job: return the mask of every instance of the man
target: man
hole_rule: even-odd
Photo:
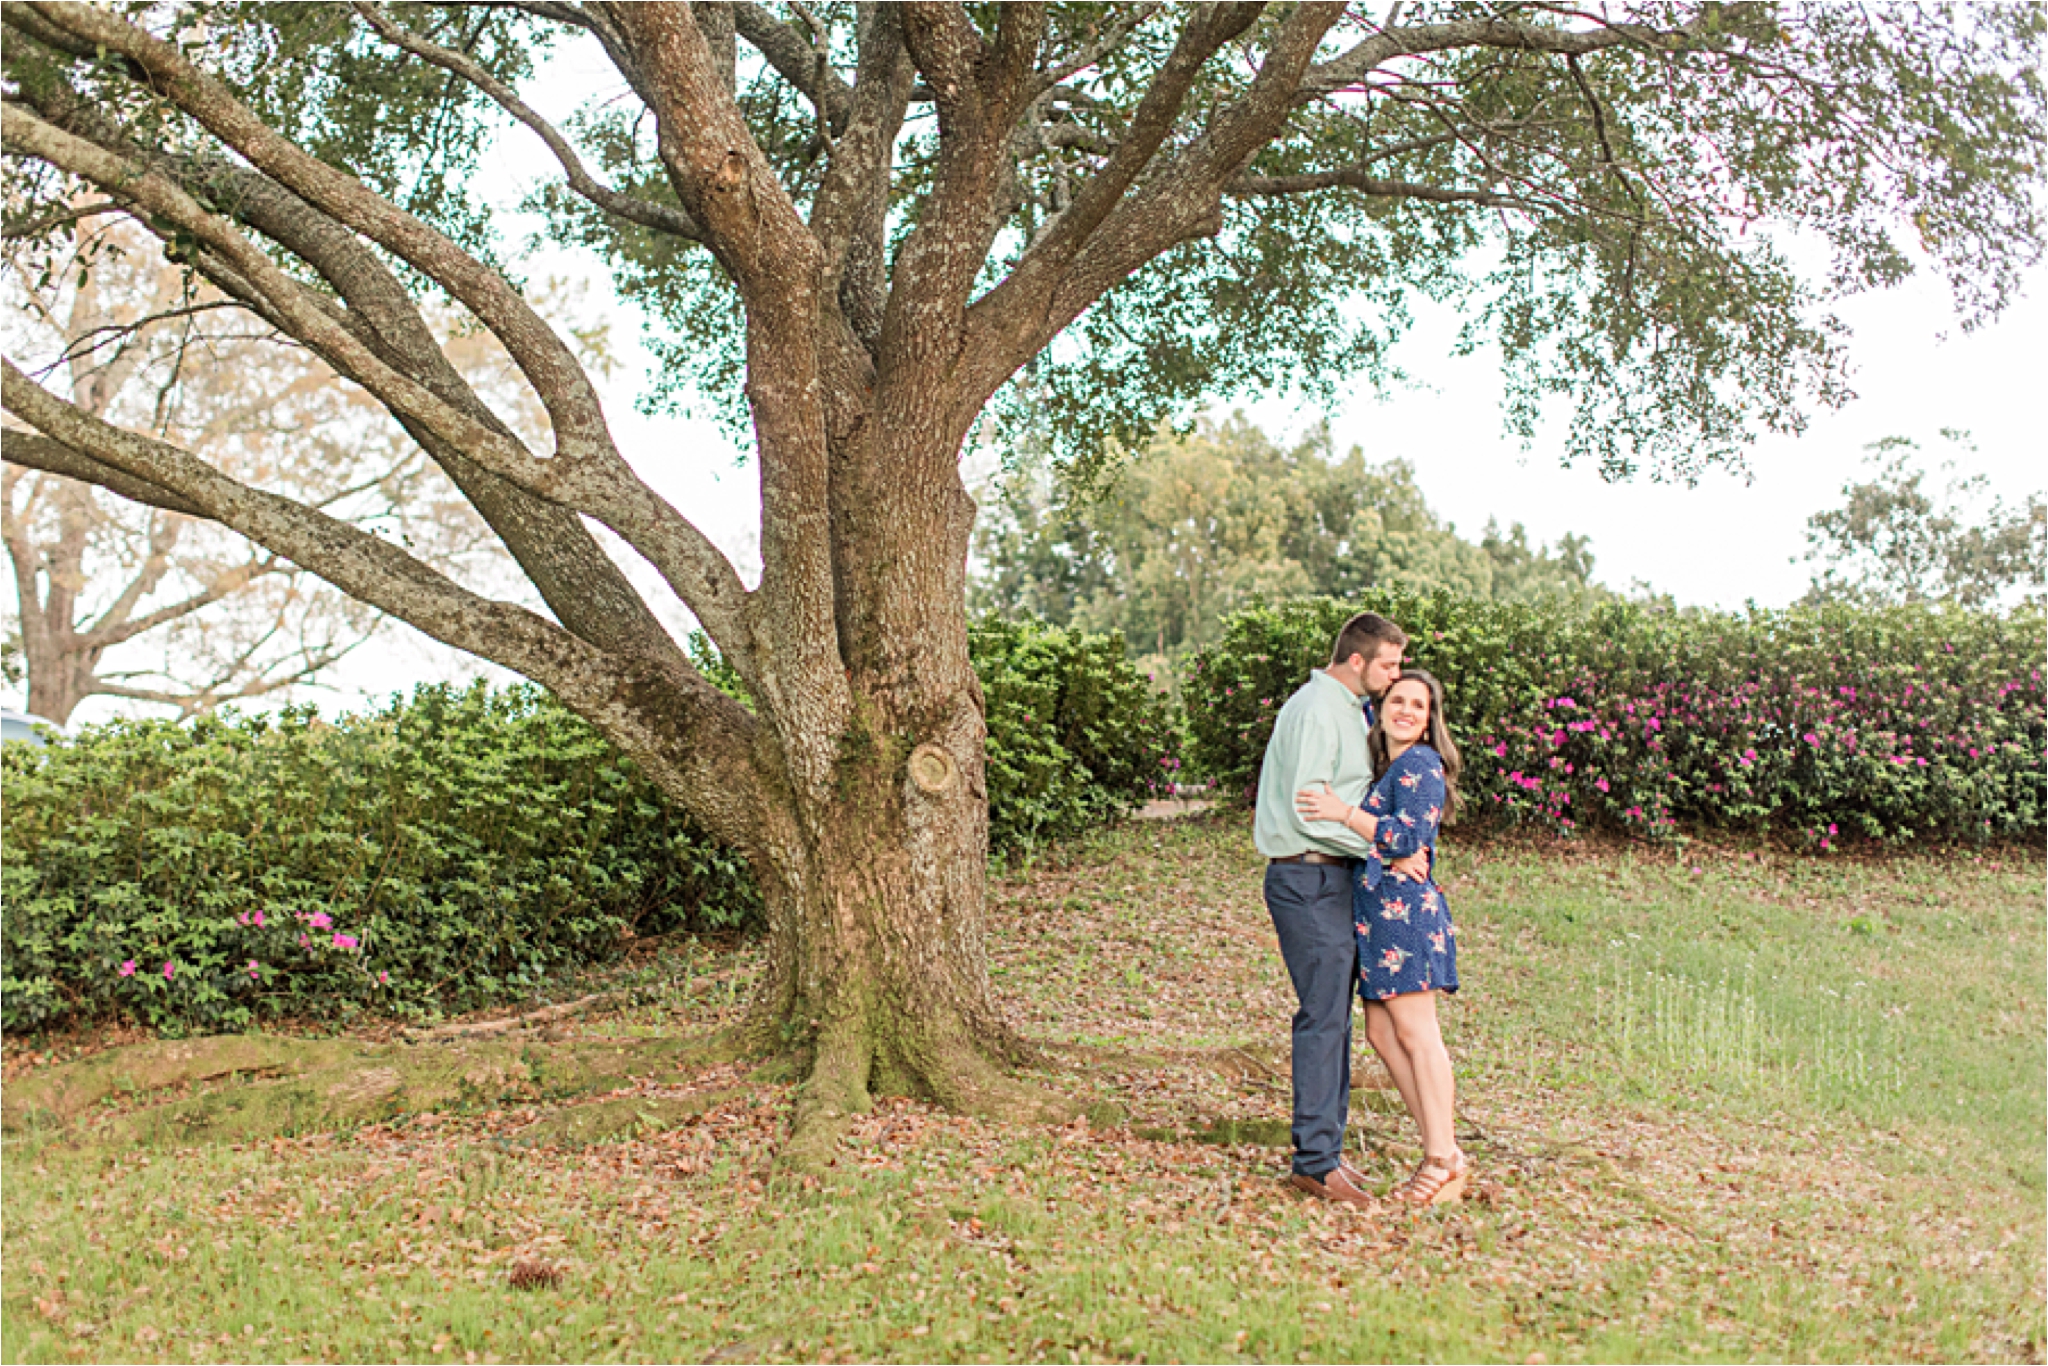
[[[1364,698],[1380,699],[1398,678],[1407,636],[1392,621],[1364,612],[1348,621],[1336,639],[1328,668],[1318,670],[1282,707],[1265,753],[1256,801],[1255,844],[1269,860],[1263,889],[1298,1002],[1292,1025],[1293,1146],[1291,1185],[1314,1196],[1356,1204],[1373,1203],[1357,1173],[1341,1161],[1349,1106],[1352,1002],[1357,982],[1350,860],[1370,853],[1370,846],[1353,831],[1330,822],[1305,822],[1296,811],[1295,792],[1322,784],[1353,805],[1363,800],[1371,783]],[[1388,865],[1390,873],[1426,878],[1427,854]]]

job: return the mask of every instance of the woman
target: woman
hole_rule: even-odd
[[[1367,742],[1377,779],[1362,806],[1352,807],[1325,789],[1297,792],[1296,805],[1306,819],[1339,821],[1374,845],[1357,876],[1353,899],[1368,1040],[1386,1066],[1422,1136],[1424,1158],[1416,1172],[1392,1193],[1394,1199],[1419,1205],[1452,1203],[1462,1195],[1468,1176],[1466,1159],[1456,1144],[1453,1127],[1454,1081],[1437,1022],[1436,992],[1457,992],[1455,936],[1445,899],[1431,877],[1418,883],[1384,873],[1385,864],[1435,845],[1438,831],[1453,811],[1461,759],[1445,725],[1443,686],[1426,672],[1409,671],[1389,688]]]

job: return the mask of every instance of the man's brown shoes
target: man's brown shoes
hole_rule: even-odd
[[[1342,1165],[1318,1177],[1296,1173],[1290,1177],[1289,1184],[1294,1188],[1320,1199],[1335,1201],[1361,1207],[1377,1207],[1378,1201],[1359,1184],[1348,1165]]]

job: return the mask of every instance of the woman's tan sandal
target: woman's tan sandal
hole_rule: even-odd
[[[1467,1184],[1469,1166],[1461,1152],[1448,1159],[1426,1158],[1411,1177],[1391,1193],[1390,1198],[1399,1202],[1416,1206],[1446,1205],[1458,1202]]]

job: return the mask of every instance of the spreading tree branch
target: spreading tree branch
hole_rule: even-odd
[[[1687,43],[1696,25],[1666,31],[1640,24],[1604,24],[1581,29],[1522,23],[1498,17],[1405,27],[1384,27],[1328,62],[1314,65],[1300,85],[1297,99],[1304,101],[1360,87],[1379,67],[1398,57],[1473,48],[1485,48],[1557,55],[1582,56],[1625,45],[1655,51],[1670,51]]]
[[[764,5],[742,2],[731,5],[735,30],[766,59],[773,70],[812,103],[833,136],[842,135],[854,113],[854,92],[828,63],[821,60],[815,36],[779,20]]]
[[[1031,247],[1006,279],[972,306],[967,353],[975,358],[974,380],[962,394],[976,412],[1005,380],[1106,291],[1177,242],[1219,230],[1223,190],[1251,157],[1283,128],[1297,90],[1323,35],[1344,11],[1340,3],[1304,3],[1282,21],[1257,76],[1243,95],[1216,113],[1205,131],[1132,190],[1163,144],[1201,67],[1220,46],[1249,25],[1260,6],[1215,6],[1190,23],[1143,100],[1115,157],[1084,186],[1060,219]]]
[[[31,240],[67,225],[101,215],[124,213],[124,208],[118,201],[104,200],[52,211],[24,222],[8,226],[0,235],[0,240],[13,241]]]
[[[1229,184],[1225,192],[1233,196],[1278,196],[1317,192],[1339,187],[1352,188],[1370,197],[1411,199],[1442,204],[1465,204],[1539,212],[1550,207],[1530,198],[1481,189],[1467,189],[1372,177],[1360,165],[1326,171],[1276,176],[1243,175]]]
[[[851,113],[831,151],[830,161],[814,202],[811,224],[827,263],[827,284],[835,284],[847,325],[871,352],[879,340],[888,290],[887,231],[893,152],[915,84],[915,69],[905,48],[897,5],[881,4],[865,6]]]
[[[694,241],[704,241],[703,232],[688,215],[670,206],[617,192],[593,179],[566,139],[512,90],[472,58],[428,40],[393,20],[380,6],[368,0],[351,0],[352,7],[388,42],[473,84],[515,119],[538,135],[562,166],[571,188],[597,207],[648,229]]]
[[[186,502],[196,513],[317,574],[359,601],[407,622],[444,643],[500,664],[542,683],[580,713],[599,723],[643,763],[664,773],[680,789],[703,794],[691,809],[720,837],[744,846],[752,841],[757,803],[749,746],[757,724],[746,710],[700,677],[654,663],[611,657],[526,608],[482,597],[461,587],[391,543],[289,498],[249,487],[167,442],[111,426],[34,384],[12,362],[0,361],[0,406],[57,443]]]
[[[98,460],[88,454],[37,432],[8,427],[0,437],[0,453],[7,463],[27,469],[54,474],[104,488],[132,502],[191,517],[206,516],[200,505],[154,482]]]
[[[551,461],[537,461],[456,379],[437,387],[416,377],[430,364],[446,369],[409,299],[395,284],[378,294],[380,334],[387,341],[411,333],[410,366],[376,343],[359,320],[283,271],[223,218],[208,211],[161,166],[138,166],[105,147],[64,131],[11,102],[0,117],[0,134],[8,147],[81,176],[147,209],[152,231],[174,224],[200,243],[199,263],[217,282],[383,401],[445,466],[457,457],[545,501],[588,514],[612,527],[653,563],[740,669],[749,669],[754,650],[742,586],[730,563],[699,530],[642,482],[609,445],[579,461],[561,452]],[[296,226],[272,222],[277,239],[306,241],[328,217],[299,200],[305,218]],[[359,286],[383,269],[358,249],[343,278]],[[262,197],[262,184],[240,186]]]
[[[754,137],[718,71],[710,46],[684,5],[643,2],[610,10],[645,80],[644,90],[657,121],[659,154],[682,203],[707,232],[708,245],[733,279],[747,312],[748,385],[762,484],[762,579],[749,617],[757,649],[774,650],[785,664],[765,701],[781,715],[815,717],[814,734],[836,734],[853,703],[839,644],[830,516],[829,376],[821,366],[820,343],[837,304],[824,289],[824,254]],[[811,791],[830,783],[833,754],[812,745],[792,754],[794,779]]]
[[[150,86],[259,169],[440,283],[500,339],[547,409],[558,443],[557,458],[569,466],[617,458],[595,390],[571,351],[499,273],[475,259],[441,233],[377,195],[353,177],[319,160],[273,130],[218,80],[192,63],[181,50],[109,11],[73,0],[40,0],[28,8],[54,26],[132,61],[147,74]]]

